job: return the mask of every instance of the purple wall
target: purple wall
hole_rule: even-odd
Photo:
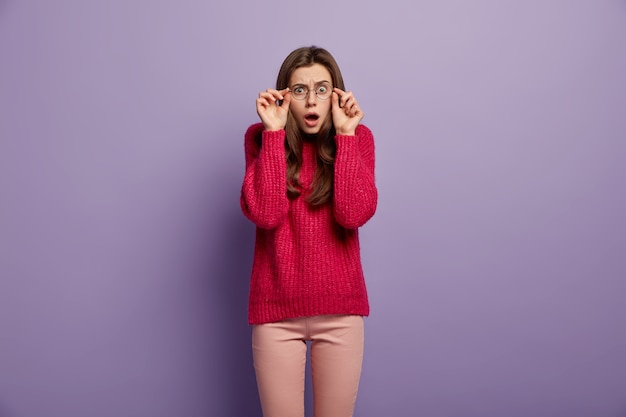
[[[626,2],[614,0],[360,2],[355,0],[310,2],[120,1],[0,1],[0,417],[153,417],[260,416],[251,360],[246,312],[254,228],[240,213],[238,199],[243,170],[243,132],[257,117],[253,106],[257,92],[273,85],[281,60],[295,47],[317,43],[333,52],[366,113],[365,121],[377,138],[377,178],[380,191],[379,211],[362,230],[362,249],[373,311],[367,325],[366,357],[356,416],[361,417],[622,417],[626,416],[626,167]]]

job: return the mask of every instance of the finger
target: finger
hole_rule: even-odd
[[[289,108],[291,102],[292,96],[289,91],[286,91],[283,96],[284,97],[280,107],[286,110]]]
[[[273,93],[267,96],[267,100],[271,102],[271,103],[275,103],[276,101],[281,99],[282,98],[278,95]]]
[[[273,103],[277,101],[278,100],[282,100],[282,94],[278,91],[274,89],[267,89],[266,92],[262,92],[258,95],[265,98],[269,101]]]
[[[355,105],[356,104],[353,98],[344,99],[345,95],[342,99],[343,103],[342,104],[342,108],[344,111],[346,115],[350,116]]]
[[[347,97],[352,97],[354,96],[352,92],[353,91],[347,91],[346,93],[345,91],[343,95]]]
[[[343,98],[342,96],[343,102],[342,107],[348,112],[355,104],[356,103],[353,97],[348,97],[344,96]]]
[[[346,106],[346,112],[351,114],[353,116],[358,109],[359,107],[357,101],[351,93],[347,93],[346,96],[350,95],[349,96],[349,97],[346,101],[345,108]]]
[[[352,93],[353,92],[346,92],[342,98],[343,107],[350,108],[356,103],[356,101]]]
[[[257,104],[262,106],[264,107],[268,107],[270,104],[268,100],[264,97],[261,97],[257,99]]]
[[[349,102],[351,102],[355,100],[353,95],[352,92],[347,92],[341,97],[342,101],[342,106],[345,105],[347,106]]]
[[[289,87],[288,87],[281,90],[269,89],[267,89],[267,93],[271,94],[273,96],[278,100],[283,100],[286,93],[289,92]]]
[[[335,95],[336,93],[338,97],[338,101],[337,104],[340,108],[344,106],[345,104],[345,100],[344,102],[343,97],[346,93],[342,90],[336,87],[333,90]]]
[[[262,93],[260,94],[261,98],[265,99],[268,103],[274,104],[278,101],[283,99],[283,96],[281,95],[277,92],[270,92],[272,93],[265,92],[267,93]]]
[[[271,93],[263,92],[261,93],[259,93],[259,98],[264,100],[268,101],[268,102],[272,100],[273,95]]]
[[[339,95],[335,92],[333,92],[331,98],[332,96],[331,101],[332,107],[336,108],[340,108],[341,107],[339,101]]]
[[[289,103],[291,102],[291,96],[289,88],[288,87],[279,91],[278,92],[279,96],[278,100],[280,100],[280,107],[286,109],[289,107]],[[287,104],[285,107],[285,100],[289,97],[288,102],[287,100]]]
[[[351,101],[350,104],[351,105],[347,108],[346,113],[349,117],[355,117],[359,110],[359,108],[355,101]]]

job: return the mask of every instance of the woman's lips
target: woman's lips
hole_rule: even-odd
[[[304,117],[305,124],[309,127],[315,127],[317,124],[319,120],[319,115],[315,113],[307,113]]]

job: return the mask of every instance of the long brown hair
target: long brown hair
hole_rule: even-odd
[[[335,129],[332,120],[332,111],[323,122],[316,139],[317,148],[316,161],[316,169],[311,192],[306,199],[310,205],[315,206],[324,204],[331,200],[333,194],[334,166],[336,147],[334,139]],[[297,48],[287,56],[282,65],[278,74],[276,85],[277,91],[287,88],[292,74],[297,68],[310,66],[314,64],[321,64],[328,70],[331,76],[332,86],[345,90],[344,82],[339,68],[333,56],[325,49],[314,46]],[[290,111],[285,128],[286,136],[285,144],[287,163],[287,188],[289,198],[297,198],[301,193],[301,184],[299,179],[302,160],[303,136],[293,116]]]

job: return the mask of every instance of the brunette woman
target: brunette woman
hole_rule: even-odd
[[[377,191],[374,175],[374,142],[372,132],[360,122],[364,114],[352,92],[346,92],[342,75],[334,58],[327,50],[313,46],[296,49],[287,56],[280,69],[275,88],[259,93],[255,106],[262,123],[251,125],[245,135],[246,168],[240,201],[243,212],[257,227],[249,300],[249,323],[253,325],[252,342],[255,371],[264,417],[304,417],[306,341],[310,342],[315,417],[352,417],[358,389],[363,355],[363,317],[370,313],[360,254],[358,229],[374,215],[377,203]]]

